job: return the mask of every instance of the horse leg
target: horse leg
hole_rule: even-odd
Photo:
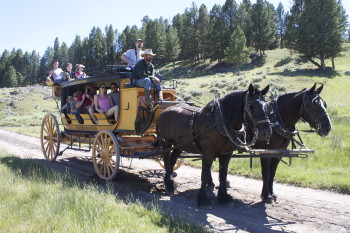
[[[178,149],[174,149],[176,150],[173,150],[170,156],[171,166],[174,167],[177,161],[178,157],[182,152],[182,150]]]
[[[280,161],[280,159],[276,158],[272,158],[271,162],[270,169],[269,185],[269,193],[272,197],[276,203],[278,203],[277,199],[277,195],[276,195],[273,190],[274,176],[275,178],[277,168]]]
[[[232,196],[227,193],[227,177],[228,165],[230,161],[231,157],[230,155],[226,156],[225,155],[223,156],[219,156],[219,179],[220,183],[218,193],[218,199],[220,203],[224,203],[224,204],[232,202],[233,200]]]
[[[164,183],[166,191],[169,194],[174,194],[175,190],[175,184],[172,175],[173,171],[173,167],[171,163],[171,158],[170,152],[166,152],[168,153],[163,153],[163,157],[165,169],[166,173],[165,171]],[[160,142],[160,145],[162,149],[164,151],[171,147],[171,144],[164,142]]]
[[[213,162],[213,158],[212,156],[208,156],[202,155],[202,165],[201,182],[201,186],[197,199],[197,203],[198,207],[206,209],[212,209],[212,205],[207,195],[206,191],[206,187],[208,183],[208,178],[209,180],[211,176],[211,172],[210,170]]]
[[[270,195],[270,191],[269,187],[270,181],[271,172],[270,174],[271,166],[271,158],[260,158],[263,184],[261,196],[262,201],[267,203],[271,203],[272,201]]]

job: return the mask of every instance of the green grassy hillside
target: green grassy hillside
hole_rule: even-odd
[[[182,99],[192,101],[201,107],[214,98],[214,94],[217,90],[223,95],[238,89],[246,89],[250,83],[263,87],[270,83],[271,89],[276,89],[281,94],[292,91],[296,91],[311,87],[315,82],[326,84],[321,95],[328,105],[327,110],[331,118],[334,129],[328,137],[322,138],[313,134],[302,136],[307,146],[316,150],[316,154],[312,155],[307,159],[294,159],[291,168],[281,164],[276,176],[279,181],[291,183],[303,186],[331,189],[350,194],[350,105],[348,100],[350,84],[350,76],[345,75],[345,71],[350,71],[350,44],[344,44],[345,51],[339,57],[335,59],[336,71],[319,72],[315,70],[315,66],[310,63],[303,61],[286,49],[279,49],[266,52],[264,59],[255,61],[242,68],[239,77],[233,66],[219,66],[214,63],[205,62],[195,65],[184,62],[177,62],[174,70],[170,64],[160,68],[161,73],[167,80],[176,79],[178,84],[177,92]],[[50,98],[51,92],[50,87],[35,86],[22,88],[6,88],[0,89],[0,126],[9,126],[13,131],[39,137],[42,117],[47,113],[58,114],[55,102]],[[249,169],[249,162],[245,159],[236,159],[231,162],[230,172],[252,177],[260,178],[260,167],[258,158],[253,160],[253,169]],[[299,128],[306,128],[306,125],[299,124]],[[326,66],[332,66],[329,60]],[[218,167],[215,163],[214,168]]]

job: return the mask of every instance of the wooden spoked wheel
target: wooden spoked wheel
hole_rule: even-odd
[[[55,161],[59,153],[61,136],[59,127],[58,122],[56,118],[53,114],[49,114],[45,115],[42,122],[41,131],[41,143],[42,151],[46,159],[47,160],[51,162]]]
[[[174,171],[178,169],[183,163],[184,159],[182,158],[179,159],[178,158],[173,168]],[[156,159],[160,166],[164,169],[165,169],[164,162],[162,158],[157,158],[159,159]]]
[[[96,136],[93,144],[92,151],[92,157],[95,170],[97,174],[101,179],[106,180],[111,180],[116,177],[119,169],[120,161],[120,152],[118,142],[115,136],[112,132],[108,130],[104,130],[99,132]]]

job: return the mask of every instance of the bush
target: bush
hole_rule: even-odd
[[[190,93],[193,97],[197,97],[202,95],[204,93],[202,91],[192,90],[194,91],[190,91]]]
[[[231,85],[227,86],[226,90],[229,91],[233,91],[238,89],[238,86],[234,85]]]
[[[256,77],[258,78],[254,78],[253,77],[252,82],[257,83],[262,81],[262,78],[260,77]]]

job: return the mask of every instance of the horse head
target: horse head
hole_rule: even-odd
[[[254,131],[257,131],[257,139],[260,141],[266,141],[271,137],[272,131],[267,113],[266,112],[266,102],[264,96],[269,90],[269,84],[264,89],[260,91],[250,84],[246,97],[244,111],[244,118],[247,123],[254,126]]]
[[[303,97],[301,107],[299,113],[301,119],[308,123],[311,127],[315,129],[319,135],[323,137],[328,135],[332,129],[332,125],[329,117],[326,111],[327,105],[325,101],[319,96],[323,88],[323,84],[318,88],[316,90],[316,82],[313,87],[303,93]]]

